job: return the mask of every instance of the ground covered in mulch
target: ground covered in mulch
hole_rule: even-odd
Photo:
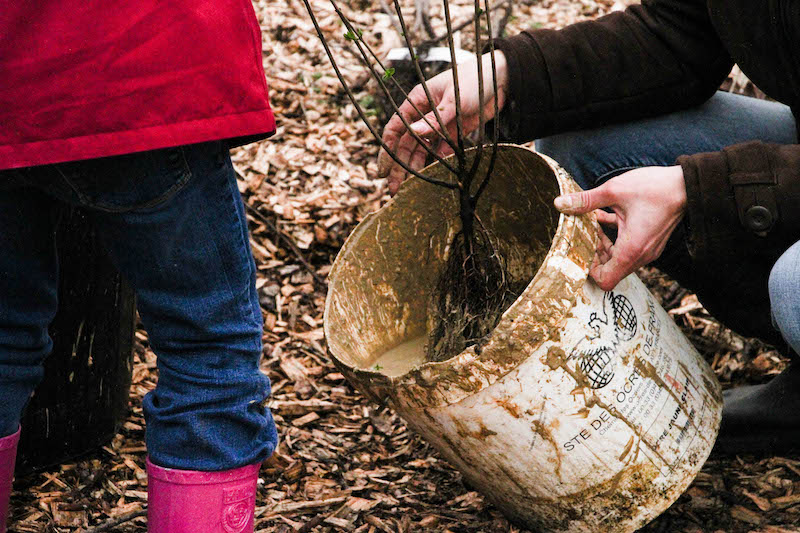
[[[415,435],[391,411],[371,404],[348,384],[328,359],[321,326],[327,274],[334,256],[355,224],[387,200],[386,183],[374,179],[377,148],[344,96],[309,22],[301,0],[258,0],[254,3],[261,19],[265,66],[280,129],[272,139],[234,150],[234,160],[241,177],[240,186],[247,203],[258,270],[258,283],[265,320],[263,369],[273,381],[272,408],[282,436],[279,450],[261,471],[255,529],[264,532],[313,531],[402,532],[417,531],[520,532],[476,492],[462,484],[461,476]],[[11,532],[145,532],[146,484],[141,398],[157,384],[155,357],[142,330],[138,331],[130,415],[113,441],[87,458],[18,479],[12,499]],[[759,459],[712,457],[685,495],[644,531],[655,532],[797,532],[800,521],[800,456]],[[724,330],[703,310],[697,299],[654,270],[644,270],[641,275],[708,360],[724,384],[763,381],[783,368],[784,363],[774,350]],[[528,26],[557,27],[624,7],[612,0],[515,2],[507,31],[513,33]],[[381,115],[364,72],[345,48],[342,31],[325,0],[313,0],[323,26],[336,43],[335,50],[363,105],[374,115]],[[389,17],[381,12],[379,2],[350,2],[354,21],[369,30],[368,39],[382,54],[401,43]],[[457,0],[454,19],[464,19],[473,2]],[[732,81],[738,90],[751,90],[740,77]],[[433,24],[441,30],[442,19],[434,15]]]

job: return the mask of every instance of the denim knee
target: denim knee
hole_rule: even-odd
[[[793,245],[780,257],[771,270],[769,280],[769,293],[774,323],[781,333],[783,337],[796,353],[800,353],[800,242]]]
[[[643,147],[631,147],[625,142],[617,142],[617,131],[606,129],[584,130],[557,135],[537,140],[536,145],[537,151],[550,157],[566,170],[583,189],[590,189],[623,172],[651,164],[651,160],[641,154]],[[625,126],[621,126],[617,129],[624,132]]]
[[[580,134],[572,134],[557,135],[537,140],[535,146],[537,151],[553,159],[572,176],[583,189],[593,188],[594,179],[586,170],[585,166],[582,162],[582,158],[587,157],[592,147],[590,143],[586,143]]]

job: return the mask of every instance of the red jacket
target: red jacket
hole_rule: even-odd
[[[4,169],[107,156],[220,139],[267,134],[275,130],[262,64],[260,30],[250,0],[132,0],[126,3],[95,0],[69,0],[49,1],[17,0],[4,2],[0,8],[0,169]]]

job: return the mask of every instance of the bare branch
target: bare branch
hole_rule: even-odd
[[[497,38],[501,37],[510,19],[513,12],[513,0],[505,0],[501,5],[505,6],[504,12],[499,22],[491,34],[491,38]]]
[[[390,6],[386,2],[386,0],[380,0],[380,4],[382,9],[389,17],[392,25],[397,33],[401,34],[403,30],[400,25],[399,21],[394,15],[391,10]]]
[[[448,0],[443,0],[446,25],[448,30],[447,40],[451,55],[453,79],[453,83],[456,111],[457,140],[458,150],[456,150],[456,155],[459,162],[459,167],[461,170],[465,166],[464,143],[464,134],[462,110],[460,94],[460,89],[458,77],[458,67],[452,29],[452,23]]]
[[[420,48],[424,48],[433,45],[446,39],[449,33],[451,32],[447,31],[439,35],[434,37],[420,44]],[[468,26],[473,23],[473,17],[469,18],[453,26],[452,32],[457,32],[462,30]],[[493,11],[500,8],[504,4],[499,4],[491,7],[492,12]],[[509,4],[511,4],[513,0],[509,0]]]
[[[450,189],[459,189],[458,185],[426,176],[415,170],[399,159],[387,145],[383,141],[381,137],[367,118],[365,113],[347,84],[337,64],[308,0],[302,0],[307,10],[325,51],[339,80],[352,104],[353,104],[359,116],[375,139],[391,158],[407,172],[429,183]]]
[[[415,27],[414,29],[416,33],[421,33],[423,30],[427,39],[433,39],[435,35],[430,19],[430,0],[415,0]]]
[[[87,530],[87,533],[98,533],[112,531],[122,524],[143,516],[147,515],[147,509],[142,509],[133,511],[108,520],[97,526]]]
[[[481,51],[481,33],[480,26],[482,10],[480,4],[480,0],[474,0],[475,36],[475,43],[474,45],[477,64],[478,82],[479,112],[478,148],[472,165],[467,176],[463,181],[465,182],[465,188],[469,191],[482,159],[484,142],[485,142],[485,119],[484,104],[485,90],[483,76],[483,64]],[[472,199],[473,203],[476,200]]]
[[[333,0],[330,0],[337,13],[348,28],[358,39],[378,65],[385,73],[388,70],[379,57],[374,51],[370,45],[359,36],[348,17],[338,8]],[[416,112],[420,115],[427,125],[431,127],[439,136],[443,140],[448,142],[447,136],[444,134],[429,121],[426,116],[413,101],[409,100],[409,95],[400,83],[392,76],[390,79]],[[361,57],[353,53],[359,60],[363,61],[368,68],[373,69],[367,60],[363,55],[363,51],[359,50],[362,53]],[[392,98],[390,94],[386,94],[387,97],[394,106],[394,111],[399,112],[395,102]],[[381,76],[379,83],[384,80]],[[401,17],[399,20],[404,23],[404,21]],[[343,49],[351,51],[348,47]],[[400,27],[402,33],[403,26]],[[412,55],[412,62],[414,60]]]
[[[422,87],[429,105],[431,108],[447,143],[455,153],[458,148],[456,141],[452,138],[447,130],[446,125],[442,119],[436,103],[431,94],[424,75],[422,71],[416,51],[410,40],[408,29],[402,14],[400,5],[398,0],[394,0],[394,5],[400,21],[403,30],[402,34],[406,43],[412,63],[414,64],[420,86]]]
[[[419,144],[437,161],[447,168],[451,173],[456,174],[456,168],[443,158],[411,128],[410,124],[400,111],[399,107],[384,82],[384,74],[376,71],[369,60],[366,49],[385,73],[389,72],[369,45],[361,38],[361,32],[354,27],[352,23],[339,7],[335,0],[330,0],[331,4],[351,35],[361,56],[361,60],[371,73],[404,126],[406,130],[418,144]],[[435,127],[426,119],[424,114],[411,101],[412,105],[430,127],[437,131]],[[400,86],[395,79],[395,85]],[[406,98],[409,96],[403,91]],[[392,75],[388,77],[394,79]]]
[[[291,236],[282,231],[276,224],[272,223],[269,219],[248,203],[245,203],[245,208],[252,216],[265,225],[279,238],[284,241],[300,262],[318,284],[322,287],[326,287],[327,283],[316,271],[299,249]]]
[[[390,79],[394,85],[401,93],[406,101],[410,104],[412,108],[421,118],[434,132],[442,141],[449,142],[448,136],[428,120],[426,113],[423,113],[415,103],[409,98],[409,94],[395,78],[391,75]],[[387,68],[367,42],[362,39],[360,41],[382,70],[387,73]],[[393,110],[399,114],[399,108],[396,103],[392,98],[391,94],[384,94],[393,106]],[[372,66],[367,63],[364,58],[359,56],[353,52],[357,59],[365,63],[365,65],[372,70]],[[380,84],[383,80],[382,75],[379,81]],[[401,121],[405,118],[401,116]],[[349,51],[349,48],[344,48]]]
[[[498,101],[499,95],[494,40],[489,38],[489,49],[491,64],[494,95],[493,106],[493,129],[492,152],[486,175],[475,194],[473,195],[472,200],[476,204],[481,195],[484,191],[492,175],[495,165],[498,153],[499,137],[499,105]],[[492,35],[492,23],[490,13],[488,7],[488,0],[484,0],[488,34]]]

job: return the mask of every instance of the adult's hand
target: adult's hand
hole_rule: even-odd
[[[557,209],[566,214],[579,215],[595,210],[599,223],[618,227],[618,236],[616,242],[612,244],[606,235],[601,233],[601,239],[590,274],[600,288],[607,291],[612,289],[624,278],[638,268],[655,260],[661,255],[670,236],[682,218],[686,208],[686,196],[683,172],[680,166],[665,167],[645,167],[626,172],[591,190],[557,197],[554,203]],[[599,208],[610,207],[614,213],[609,213]]]
[[[486,120],[493,118],[495,93],[492,78],[491,55],[487,53],[482,56],[482,65],[484,84],[484,100],[479,102],[478,63],[476,59],[458,64],[458,75],[464,136],[479,128],[481,104],[483,106]],[[452,150],[430,126],[440,129],[434,113],[422,86],[418,84],[409,94],[407,99],[398,110],[418,136],[430,143],[439,155],[445,156],[451,154]],[[412,136],[406,129],[398,113],[391,117],[384,130],[383,141],[405,164],[416,170],[423,166],[428,153]],[[426,81],[429,91],[447,132],[453,140],[457,138],[456,103],[452,70],[448,70]],[[379,158],[379,176],[388,178],[390,192],[394,194],[408,174],[382,149]],[[498,109],[502,109],[505,102],[508,82],[506,57],[499,50],[494,53],[498,87],[497,96]],[[417,109],[422,113],[430,124],[426,123]]]

